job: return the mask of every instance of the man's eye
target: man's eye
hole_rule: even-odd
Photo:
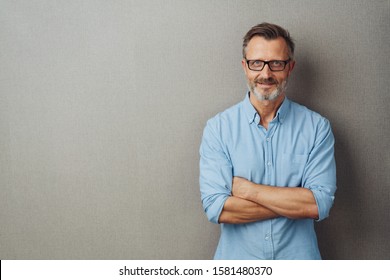
[[[252,62],[252,65],[255,66],[262,66],[263,64],[263,62],[259,60],[256,60]]]
[[[278,67],[283,65],[283,62],[281,61],[272,61],[269,63],[273,66]]]

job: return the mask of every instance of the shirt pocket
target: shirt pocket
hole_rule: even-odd
[[[302,185],[302,180],[304,171],[308,158],[309,154],[299,154],[283,153],[281,158],[280,167],[280,171],[281,171],[278,175],[278,181],[284,185],[281,186],[289,186],[296,187]]]

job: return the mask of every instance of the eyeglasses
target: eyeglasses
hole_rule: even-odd
[[[257,60],[249,60],[245,59],[247,63],[249,69],[253,71],[261,71],[264,69],[265,65],[268,65],[269,69],[276,72],[279,71],[283,71],[288,63],[292,60],[291,59],[285,60],[273,60],[269,61]]]

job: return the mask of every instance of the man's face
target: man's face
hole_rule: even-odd
[[[289,62],[282,71],[271,71],[268,64],[260,71],[254,71],[249,69],[246,60],[243,59],[242,63],[247,79],[248,87],[252,95],[256,96],[257,100],[274,100],[278,98],[284,96],[284,92],[286,88],[288,78],[294,66],[294,61]],[[249,42],[246,49],[246,59],[249,60],[259,60],[266,61],[277,60],[284,61],[289,60],[287,44],[283,38],[279,38],[271,40],[267,40],[258,36],[254,36]]]

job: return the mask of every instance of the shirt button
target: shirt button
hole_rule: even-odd
[[[270,138],[266,138],[266,141],[269,142],[270,140]]]
[[[267,165],[270,166],[271,166],[271,162],[268,162]]]
[[[265,236],[265,240],[269,240],[270,237],[269,234],[266,234]]]

